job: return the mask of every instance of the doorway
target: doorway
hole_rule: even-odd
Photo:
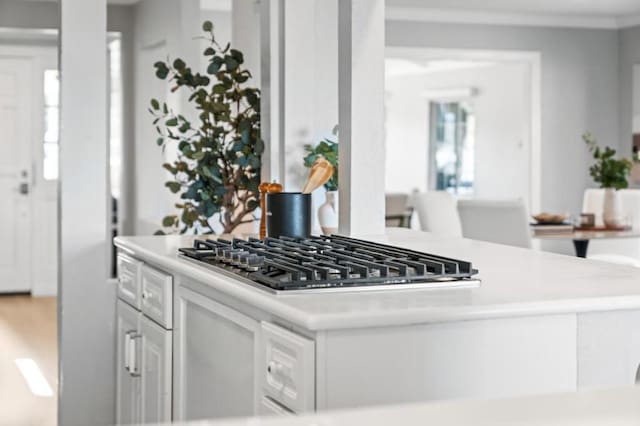
[[[444,189],[462,196],[471,196],[483,198],[522,198],[532,211],[539,211],[541,175],[540,165],[541,135],[540,78],[541,58],[539,52],[420,48],[394,48],[386,48],[386,66],[387,192],[406,192]]]
[[[58,93],[56,47],[9,46],[0,44],[0,135],[0,197],[8,201],[0,213],[0,232],[3,242],[0,252],[0,293],[28,292],[37,296],[51,296],[57,293],[57,205]]]

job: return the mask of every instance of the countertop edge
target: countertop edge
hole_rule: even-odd
[[[115,237],[114,244],[125,252],[170,272],[174,272],[210,286],[216,290],[278,317],[311,331],[332,330],[452,322],[513,317],[590,313],[607,311],[640,309],[640,295],[632,295],[569,299],[550,301],[486,305],[482,307],[456,307],[405,309],[378,315],[367,313],[357,315],[353,313],[336,315],[332,314],[314,315],[278,302],[278,298],[287,296],[277,296],[243,283],[231,284],[224,281],[233,279],[206,268],[163,255],[126,240],[125,237]]]

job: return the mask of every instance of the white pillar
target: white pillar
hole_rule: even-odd
[[[384,0],[339,0],[338,52],[339,56],[339,147],[340,233],[350,235],[380,234],[384,232],[384,189],[385,185],[384,124]]]
[[[115,417],[114,324],[115,308],[115,285],[107,283],[108,269],[109,232],[107,116],[107,55],[106,0],[60,0],[60,59],[61,81],[60,156],[60,265],[58,309],[59,357],[59,425],[113,424]]]
[[[265,144],[265,150],[262,156],[262,181],[271,181],[275,180],[282,183],[285,175],[284,154],[284,139],[283,134],[285,118],[284,111],[284,65],[285,61],[284,40],[284,0],[262,0],[260,14],[260,44],[261,130],[261,136]]]

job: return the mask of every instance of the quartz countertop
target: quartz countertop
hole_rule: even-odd
[[[473,262],[474,267],[480,271],[481,284],[478,288],[433,289],[411,289],[388,291],[340,292],[286,295],[276,295],[178,257],[178,247],[192,247],[194,236],[153,236],[119,237],[114,240],[120,249],[169,272],[185,276],[211,286],[221,292],[309,330],[318,330],[382,326],[506,317],[630,309],[640,309],[640,268],[618,265],[585,259],[459,238],[446,238],[428,233],[404,229],[389,228],[383,236],[355,236],[360,238]]]
[[[510,399],[427,402],[408,405],[382,406],[288,417],[261,417],[179,423],[174,424],[189,426],[347,426],[356,425],[379,426],[395,425],[400,426],[420,426],[427,425],[450,426],[603,426],[628,426],[640,424],[640,387],[629,387],[591,391],[524,397]]]

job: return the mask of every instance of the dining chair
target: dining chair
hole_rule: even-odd
[[[396,227],[411,228],[411,218],[413,210],[409,202],[410,198],[409,194],[403,193],[389,193],[385,195],[385,226],[390,227]]]
[[[460,199],[458,203],[458,210],[462,227],[462,234],[466,238],[525,248],[532,248],[532,243],[527,208],[522,200],[490,200],[472,199],[464,200]]]
[[[416,211],[420,225],[421,230],[448,237],[462,237],[462,229],[457,208],[457,199],[451,194],[444,191],[430,191],[432,192],[418,193],[413,195],[412,203]]]
[[[624,239],[615,239],[593,240],[590,242],[588,259],[599,260],[618,264],[629,265],[640,267],[640,239],[634,238],[626,238]],[[640,190],[636,189],[622,189],[620,192],[621,201],[623,213],[634,230],[640,229]],[[602,214],[604,203],[604,189],[599,189],[592,188],[585,190],[583,198],[583,213],[591,213],[595,215],[595,219],[596,226],[603,226]]]

